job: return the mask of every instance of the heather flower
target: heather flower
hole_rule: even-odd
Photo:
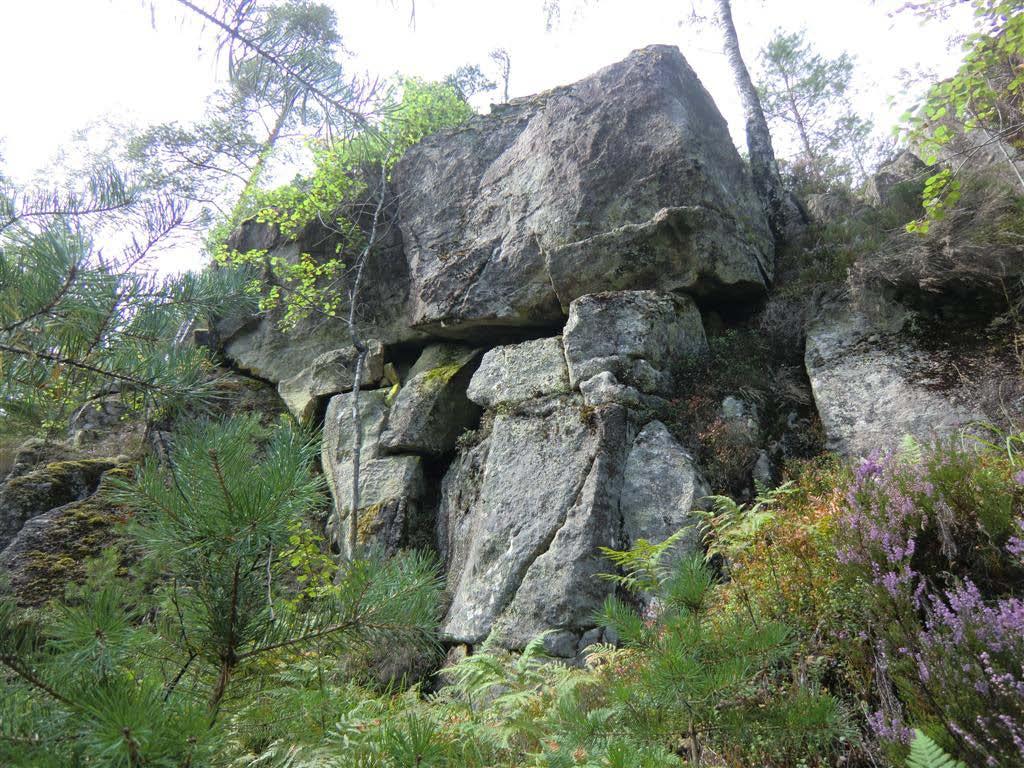
[[[913,729],[909,728],[897,717],[887,718],[883,711],[876,711],[867,716],[868,724],[877,737],[882,740],[905,744],[909,744],[914,735]]]

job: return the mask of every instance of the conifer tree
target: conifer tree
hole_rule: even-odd
[[[208,315],[245,304],[244,274],[227,270],[168,278],[143,271],[147,258],[171,236],[183,221],[183,205],[164,195],[145,195],[115,168],[108,167],[92,172],[75,190],[24,190],[0,176],[0,421],[36,430],[59,426],[70,410],[95,397],[117,393],[130,405],[149,410],[175,406],[213,390],[207,354],[184,341],[193,324]],[[110,244],[126,242],[113,256]]]
[[[267,681],[282,667],[313,658],[333,667],[352,644],[383,645],[401,640],[430,645],[437,624],[439,596],[435,565],[414,553],[388,560],[355,559],[333,575],[297,590],[293,576],[296,531],[322,501],[322,480],[310,473],[316,450],[308,436],[288,425],[267,430],[253,416],[220,422],[197,422],[175,434],[167,464],[150,461],[131,479],[112,480],[111,500],[133,513],[128,529],[140,561],[155,571],[155,583],[148,596],[106,570],[44,624],[17,610],[9,601],[0,603],[0,698],[0,763],[14,765],[193,766],[223,765],[224,728],[232,713],[267,692]]]
[[[792,130],[797,140],[801,164],[809,170],[811,176],[820,182],[828,176],[840,175],[850,177],[855,169],[865,176],[861,156],[867,154],[865,145],[872,129],[870,122],[856,116],[849,107],[848,100],[853,78],[854,60],[846,53],[830,59],[815,51],[803,33],[785,33],[778,29],[761,53],[763,76],[759,88],[767,119],[777,126]]]

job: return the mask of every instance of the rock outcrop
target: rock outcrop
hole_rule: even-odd
[[[559,325],[574,298],[600,290],[650,288],[688,291],[701,295],[748,295],[762,293],[771,277],[771,245],[765,220],[723,120],[706,91],[676,48],[652,45],[576,84],[505,104],[487,116],[473,118],[466,126],[431,136],[409,150],[398,166],[400,221],[411,277],[412,326],[445,336],[466,336],[481,328]]]
[[[0,486],[0,551],[8,546],[26,523],[33,518],[63,505],[84,499],[93,494],[103,473],[115,466],[114,462],[106,459],[84,459],[51,462],[10,478]]]
[[[729,446],[746,488],[771,482],[788,451],[779,440],[803,430],[791,443],[820,446],[820,434],[799,373],[800,403],[781,417],[735,381],[709,401],[687,387],[721,361],[712,361],[704,326],[721,335],[736,317],[751,316],[773,280],[773,243],[762,210],[721,115],[677,49],[653,45],[575,84],[505,104],[410,147],[395,169],[395,196],[385,205],[386,237],[367,267],[358,331],[371,344],[359,385],[359,505],[354,505],[353,352],[344,322],[308,320],[284,334],[269,317],[226,319],[212,332],[235,365],[274,383],[295,417],[315,423],[324,411],[322,462],[335,505],[328,528],[356,513],[358,542],[392,552],[403,546],[436,545],[443,564],[448,600],[442,628],[447,640],[464,649],[487,640],[517,649],[545,630],[549,652],[568,657],[607,637],[593,616],[613,586],[598,575],[611,567],[599,548],[624,548],[688,529],[672,556],[696,552],[695,514],[712,491],[695,455],[709,457],[708,476],[732,486],[732,470],[708,452]],[[907,333],[832,307],[807,328],[805,367],[831,449],[853,456],[894,445],[905,433],[923,439],[948,433],[980,415],[928,374],[927,358]],[[235,233],[234,247],[296,260],[303,253],[328,257],[336,244],[331,233],[313,226],[291,241],[252,223]],[[907,154],[875,176],[870,191],[877,206],[896,205],[921,172],[920,162]],[[879,213],[847,196],[827,195],[808,202],[816,219]],[[689,409],[710,413],[711,431],[693,427]],[[783,335],[800,345],[803,337],[795,327]],[[347,537],[334,530],[334,540],[347,553]],[[803,325],[803,312],[779,321]],[[778,377],[793,376],[789,356]]]
[[[945,437],[985,417],[949,378],[952,372],[941,368],[942,361],[923,351],[903,332],[907,313],[899,306],[889,306],[884,315],[874,318],[848,308],[830,305],[808,326],[805,361],[816,405],[827,435],[827,448],[854,457],[895,448],[906,435],[926,442],[938,437]]]
[[[423,341],[425,335],[472,341],[494,341],[510,329],[554,329],[562,326],[573,299],[605,290],[655,289],[716,298],[738,298],[762,295],[773,276],[772,240],[750,180],[730,139],[725,121],[677,48],[652,45],[575,84],[505,104],[463,126],[427,137],[405,153],[396,171],[397,201],[386,206],[386,238],[375,250],[363,278],[359,332],[386,345]],[[347,345],[348,332],[342,321],[311,317],[284,334],[276,328],[276,313],[257,318],[227,318],[214,330],[227,356],[241,369],[274,383],[296,378],[322,354]],[[313,224],[290,241],[280,237],[273,228],[252,222],[237,231],[229,245],[239,251],[261,250],[292,262],[305,253],[321,259],[332,256],[337,235]]]
[[[662,368],[686,354],[707,351],[699,314],[692,304],[669,294],[647,291],[603,294],[578,298],[562,336],[499,347],[488,352],[469,386],[470,398],[489,408],[488,434],[458,457],[443,480],[437,527],[451,601],[442,629],[451,642],[473,644],[486,640],[518,648],[542,631],[555,630],[547,639],[549,653],[572,656],[582,644],[594,642],[593,616],[612,588],[597,575],[609,569],[598,548],[625,548],[642,539],[657,541],[694,523],[692,513],[709,491],[694,461],[661,421],[651,420],[648,409],[631,408],[627,398],[591,405],[579,389],[588,381],[617,374],[630,383],[663,390]],[[695,533],[679,544],[678,552],[693,551],[697,545]],[[572,375],[573,364],[588,376],[585,382]]]
[[[878,207],[885,207],[900,203],[906,204],[907,199],[917,200],[924,186],[925,180],[929,173],[929,168],[923,161],[909,150],[903,150],[890,160],[879,167],[875,173],[868,179],[864,193],[868,204]]]
[[[562,337],[539,339],[518,344],[495,347],[485,354],[478,370],[471,380],[467,394],[472,401],[484,407],[493,407],[503,404],[513,404],[548,395],[566,394],[570,392],[570,383]]]
[[[448,540],[444,543],[452,602],[442,629],[454,642],[479,643],[495,632],[496,640],[510,647],[520,647],[541,631],[551,628],[578,630],[592,624],[592,614],[610,588],[596,576],[605,567],[597,546],[618,544],[617,500],[628,442],[626,410],[616,405],[587,414],[577,397],[540,399],[522,412],[496,416],[475,493],[462,495],[462,506],[443,498],[440,513]],[[448,479],[447,486],[460,485],[459,479]]]

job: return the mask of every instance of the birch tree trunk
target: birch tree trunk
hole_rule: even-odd
[[[745,118],[747,143],[755,189],[760,198],[776,241],[784,239],[786,224],[786,198],[773,148],[770,134],[759,96],[741,54],[738,38],[732,16],[730,0],[715,0],[718,23],[724,35],[723,47],[740,96]]]

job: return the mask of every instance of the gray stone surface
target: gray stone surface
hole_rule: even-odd
[[[105,459],[85,459],[81,460],[57,461],[37,466],[17,475],[13,473],[0,487],[0,550],[6,548],[29,520],[66,504],[85,499],[95,491],[104,472],[116,466],[113,461]]]
[[[710,494],[710,489],[692,457],[669,432],[666,426],[657,420],[647,424],[633,442],[626,461],[620,504],[626,546],[633,546],[640,538],[652,542],[662,541],[679,530],[697,524],[697,517],[692,513],[703,504],[702,499]],[[679,556],[697,551],[700,545],[698,532],[693,528],[680,542],[674,551]]]
[[[398,165],[399,219],[408,259],[412,325],[439,334],[464,337],[505,327],[548,326],[558,322],[574,297],[610,287],[684,289],[721,296],[761,293],[771,272],[771,240],[752,186],[730,139],[723,118],[677,48],[652,45],[576,84],[510,102],[455,129],[430,136],[409,150]]]
[[[970,403],[964,393],[950,387],[936,369],[936,360],[921,350],[902,332],[904,316],[899,307],[890,307],[887,317],[871,318],[847,308],[833,305],[827,307],[808,325],[805,363],[817,408],[826,432],[828,448],[849,456],[862,456],[894,448],[907,435],[923,441],[949,435],[973,422],[986,420],[984,414]]]
[[[293,377],[283,380],[278,385],[278,392],[291,413],[301,422],[306,422],[313,416],[321,397],[349,391],[354,387],[357,352],[354,347],[349,346],[327,352],[319,356],[308,366]],[[376,339],[365,342],[367,350],[360,375],[360,386],[366,388],[378,385],[383,377],[384,351],[381,342]]]
[[[580,383],[579,388],[586,406],[596,406],[614,404],[626,405],[635,408],[641,407],[657,414],[665,413],[671,406],[668,400],[656,395],[648,395],[631,386],[620,384],[613,373],[604,371]]]
[[[513,414],[498,414],[489,439],[471,452],[472,460],[456,462],[445,481],[440,513],[451,603],[443,624],[443,632],[455,642],[478,643],[492,634],[505,647],[520,647],[547,628],[577,633],[592,626],[592,615],[609,591],[609,584],[596,576],[608,567],[596,548],[618,545],[620,525],[617,502],[630,431],[626,409],[614,405],[585,413],[579,399],[562,397],[534,402],[530,408]]]
[[[452,344],[437,344],[429,347],[421,354],[393,403],[386,428],[379,439],[382,449],[389,453],[415,453],[433,456],[441,456],[452,451],[458,438],[465,430],[473,428],[479,421],[481,409],[467,398],[466,391],[481,354],[479,350]]]
[[[467,395],[472,401],[486,407],[493,407],[503,403],[515,403],[543,396],[567,393],[571,390],[561,337],[552,337],[533,340],[518,344],[495,347],[485,354],[478,369],[471,379]]]
[[[394,551],[402,541],[408,520],[416,514],[424,494],[424,481],[421,457],[415,456],[385,456],[380,445],[380,436],[386,425],[388,412],[385,390],[369,390],[360,393],[360,412],[363,434],[363,444],[360,454],[359,508],[357,514],[358,543],[380,546],[386,551]],[[335,527],[338,511],[346,522],[352,505],[353,456],[352,443],[354,428],[351,416],[352,392],[331,397],[325,418],[322,445],[322,463],[335,508],[328,520],[328,530],[345,555],[349,554],[347,537]]]
[[[886,207],[898,202],[904,202],[915,195],[919,195],[929,174],[928,166],[910,150],[904,149],[892,159],[880,165],[877,171],[868,179],[864,193],[868,204],[878,207]]]
[[[586,295],[571,303],[563,340],[571,384],[575,387],[603,372],[610,372],[619,384],[631,386],[644,393],[671,394],[673,389],[673,369],[688,357],[706,354],[708,349],[699,311],[690,298],[654,291],[621,291]]]

